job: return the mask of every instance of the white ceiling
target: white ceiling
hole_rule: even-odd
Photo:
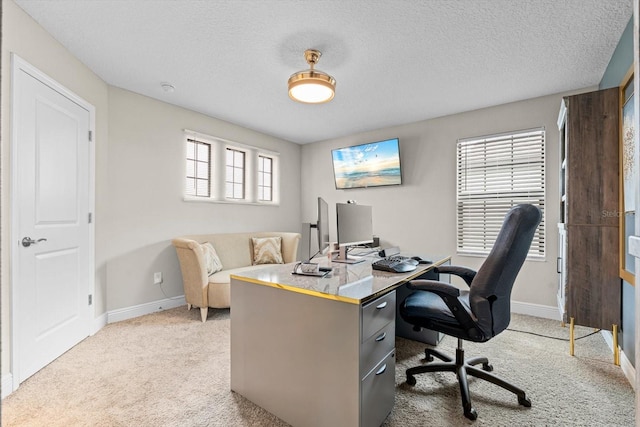
[[[290,141],[302,144],[550,94],[598,85],[632,12],[632,0],[327,0],[323,1],[279,0],[15,0],[28,13],[85,64],[109,84],[199,112]],[[321,105],[298,104],[287,97],[287,80],[292,73],[308,68],[302,52],[311,47],[324,53],[317,66],[337,79],[336,97],[330,103]],[[160,82],[168,82],[175,86],[174,93],[163,93]]]

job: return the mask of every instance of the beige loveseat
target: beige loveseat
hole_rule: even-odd
[[[172,241],[177,253],[182,274],[185,299],[190,310],[192,306],[200,307],[202,323],[206,321],[208,311],[208,307],[217,308],[230,308],[230,275],[253,269],[263,268],[266,264],[254,265],[254,248],[252,238],[281,237],[281,254],[283,263],[291,263],[296,261],[298,246],[301,237],[300,233],[284,232],[255,232],[253,233],[237,233],[193,235],[176,238]],[[209,275],[207,269],[207,263],[211,269],[211,259],[206,246],[202,245],[207,242],[211,243],[219,259],[222,269]]]

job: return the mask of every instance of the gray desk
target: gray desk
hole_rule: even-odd
[[[274,266],[231,277],[231,389],[294,426],[380,426],[393,407],[395,388],[395,343],[396,289],[408,281],[448,261],[447,257],[438,260],[432,265],[421,265],[413,272],[401,274],[381,272],[372,269],[369,261],[353,265],[333,264],[333,273],[325,279],[291,274],[293,264]]]

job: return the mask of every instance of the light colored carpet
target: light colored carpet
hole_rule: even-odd
[[[185,306],[109,325],[21,384],[19,389],[2,401],[2,426],[287,426],[283,422],[230,390],[229,365],[229,310],[211,310],[206,324],[199,321],[199,310],[187,311]],[[576,357],[569,356],[567,342],[511,331],[506,331],[484,344],[465,343],[467,356],[486,355],[494,367],[494,373],[525,389],[532,402],[532,408],[519,407],[516,397],[496,386],[474,378],[470,379],[472,401],[479,415],[475,423],[463,417],[455,374],[449,373],[424,374],[417,377],[417,385],[411,388],[405,384],[404,369],[420,363],[425,344],[397,338],[396,400],[394,409],[385,422],[384,426],[617,426],[634,426],[634,393],[619,367],[613,366],[611,354],[600,333],[576,342]],[[514,314],[510,328],[567,338],[569,328],[562,328],[558,322]],[[437,348],[447,352],[454,350],[456,340],[447,336]],[[587,328],[577,328],[578,337],[593,332]]]

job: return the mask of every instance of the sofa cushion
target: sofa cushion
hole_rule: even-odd
[[[262,238],[256,237],[252,237],[253,249],[253,265],[268,264],[282,264],[284,263],[281,250],[282,238],[278,236],[279,237],[266,237]]]
[[[222,264],[218,255],[215,249],[211,243],[207,242],[200,245],[203,251],[205,262],[205,266],[208,277],[215,273],[222,270],[223,268]]]

